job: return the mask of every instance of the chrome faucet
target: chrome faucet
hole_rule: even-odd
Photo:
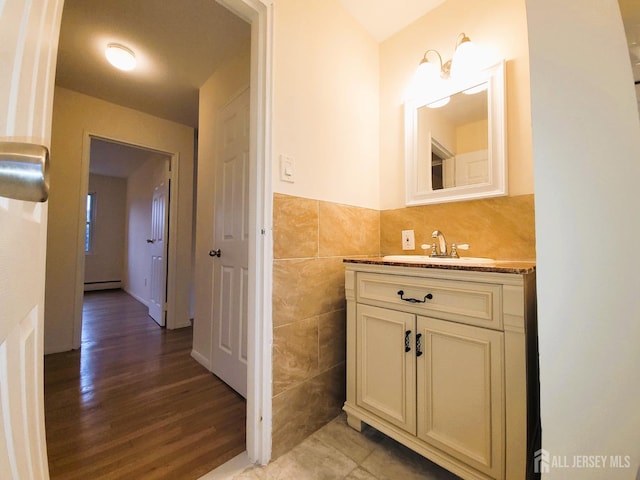
[[[443,233],[439,230],[435,230],[432,234],[432,238],[436,240],[431,244],[431,257],[443,257],[460,258],[456,249],[461,248],[468,249],[468,245],[461,245],[458,247],[454,242],[451,246],[451,250],[448,251],[445,237]]]
[[[432,234],[432,238],[436,240],[432,243],[432,248],[431,257],[441,256],[440,257],[444,256],[448,256],[447,252],[447,248],[446,241],[444,234],[439,230],[435,230]]]

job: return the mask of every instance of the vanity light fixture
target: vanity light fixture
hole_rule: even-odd
[[[476,47],[465,33],[461,33],[457,36],[453,58],[443,63],[442,57],[436,50],[430,49],[426,51],[419,65],[418,69],[426,70],[431,77],[435,73],[439,72],[440,78],[444,79],[461,75],[475,67],[477,55]],[[433,52],[437,57],[439,65],[434,64],[428,59],[428,55]]]
[[[469,74],[473,74],[480,69],[482,61],[477,49],[465,33],[460,33],[456,39],[455,49],[452,59],[444,62],[438,50],[430,49],[425,52],[417,70],[408,92],[409,97],[419,96],[427,87],[438,88],[439,83],[452,78],[463,78]],[[427,106],[431,108],[437,108],[446,105],[449,99],[444,98]],[[477,89],[472,88],[464,92],[468,94],[477,93],[485,87],[480,85]]]
[[[114,43],[109,43],[105,52],[107,60],[115,67],[124,71],[132,71],[136,66],[136,60],[135,55],[132,50],[120,44]]]

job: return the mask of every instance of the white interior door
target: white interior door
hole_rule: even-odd
[[[48,473],[44,423],[43,377],[43,319],[45,268],[47,204],[22,201],[0,197],[0,476],[4,479],[49,479]],[[6,0],[0,3],[0,127],[0,141],[16,140],[50,146],[53,92],[57,47],[63,0]]]
[[[465,153],[456,155],[455,160],[455,164],[456,186],[471,185],[485,183],[489,183],[489,173],[488,150],[480,150],[473,152]]]
[[[212,333],[212,371],[246,399],[247,383],[247,339],[248,251],[249,234],[248,230],[249,158],[249,90],[247,89],[227,105],[220,113],[217,129],[218,154],[216,162],[216,187],[214,211],[214,245],[210,254],[213,258]]]
[[[161,326],[165,326],[166,298],[166,261],[168,225],[168,208],[169,194],[168,181],[168,162],[163,162],[163,173],[159,180],[154,187],[152,200],[151,231],[150,236],[147,240],[149,248],[151,270],[150,277],[150,295],[148,308],[150,316]]]

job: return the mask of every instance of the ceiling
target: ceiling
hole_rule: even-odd
[[[90,172],[94,174],[126,178],[132,173],[144,164],[147,160],[160,160],[167,161],[171,159],[169,155],[142,148],[140,148],[106,140],[92,138],[90,149]]]
[[[339,0],[343,6],[377,41],[381,42],[444,2],[444,0]]]
[[[120,0],[64,0],[56,79],[57,85],[196,128],[198,119],[198,90],[218,67],[250,44],[250,25],[240,19],[214,0],[183,0],[179,1],[151,0],[124,1]],[[380,42],[445,0],[339,0],[352,15]],[[128,73],[118,71],[107,64],[103,51],[109,42],[121,43],[135,51],[139,67]]]
[[[250,42],[250,26],[213,0],[183,0],[179,1],[153,0],[65,0],[62,21],[57,68],[56,83],[60,86],[170,120],[197,128],[198,102],[198,89],[216,69],[240,50],[247,49]],[[445,0],[339,0],[345,8],[378,41],[382,41],[440,4]],[[631,56],[635,64],[640,61],[640,2],[636,0],[619,0],[625,23]],[[110,42],[121,42],[136,52],[139,68],[132,72],[124,73],[110,67],[104,58],[103,49]],[[640,65],[634,65],[634,78],[640,81]]]
[[[198,90],[216,69],[240,50],[248,48],[250,41],[250,26],[213,0],[183,0],[177,1],[155,0],[65,0],[61,28],[56,78],[57,85],[193,127],[197,126],[198,104]],[[134,51],[139,65],[133,72],[122,72],[110,66],[104,56],[104,49],[109,42],[121,43]]]

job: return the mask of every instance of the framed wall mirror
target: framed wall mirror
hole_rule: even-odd
[[[506,129],[505,106],[505,71],[503,61],[474,75],[461,79],[440,80],[436,86],[426,89],[423,94],[405,102],[405,192],[407,206],[467,200],[507,195]]]

